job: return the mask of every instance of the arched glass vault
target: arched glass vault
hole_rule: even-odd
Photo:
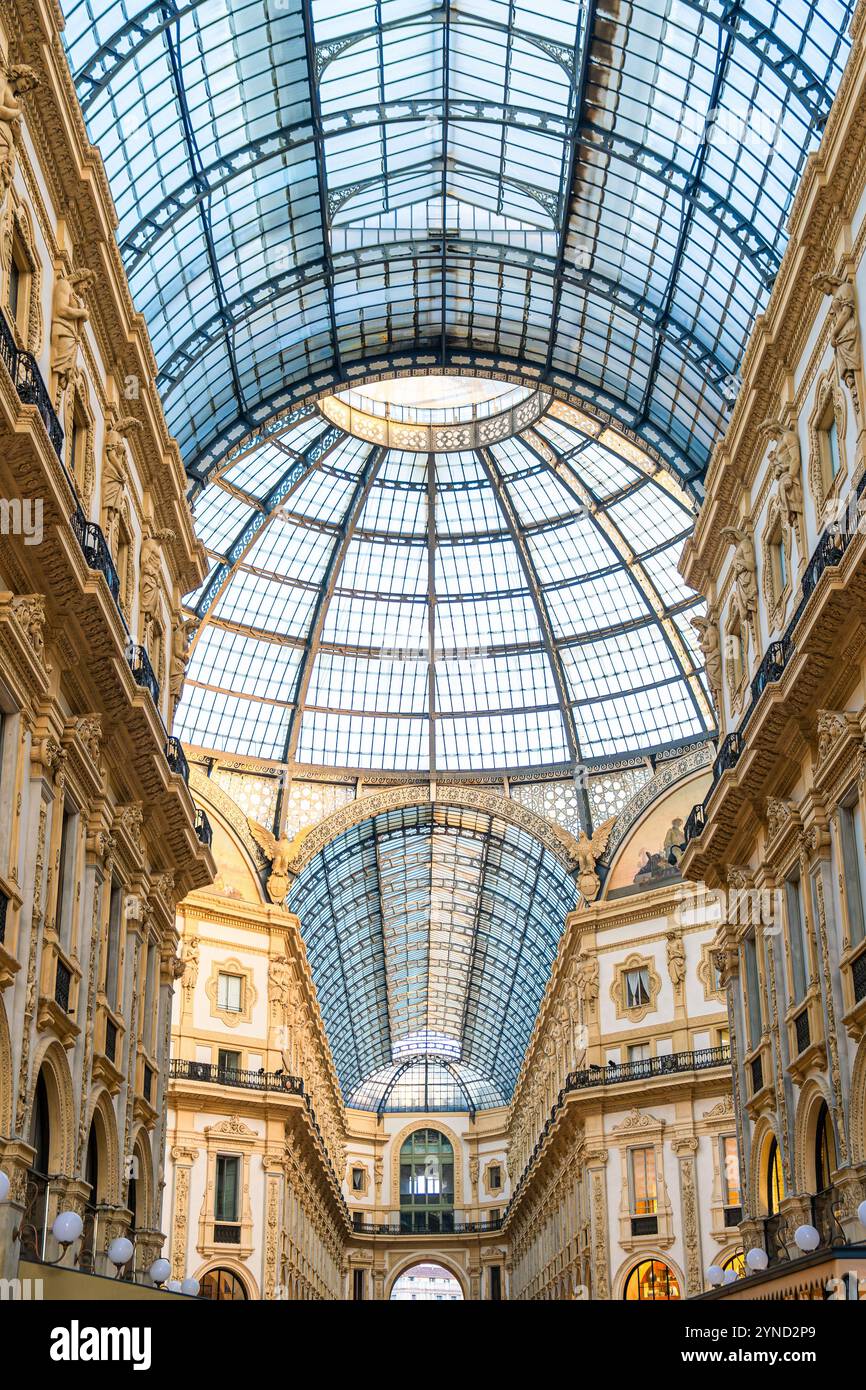
[[[519,370],[584,396],[656,447],[697,493],[752,323],[767,298],[784,246],[784,225],[805,157],[815,147],[848,52],[849,0],[547,0],[166,0],[62,0],[70,61],[92,138],[103,153],[117,207],[119,241],[134,295],[152,333],[168,420],[194,479],[208,477],[231,444],[314,392],[375,367],[473,365]]]
[[[418,1068],[420,1057],[444,1058],[460,1084],[462,1109],[467,1088],[475,1104],[494,1105],[510,1099],[568,912],[578,905],[574,880],[551,852],[520,828],[488,813],[436,803],[384,812],[350,829],[322,849],[301,872],[290,893],[289,906],[299,917],[339,1079],[346,1099],[375,1109],[406,1061]]]

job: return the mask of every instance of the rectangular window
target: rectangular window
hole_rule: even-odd
[[[638,1216],[655,1214],[657,1210],[657,1197],[655,1151],[651,1147],[630,1150],[631,1215]]]
[[[488,1184],[491,1190],[499,1190],[502,1184],[501,1179],[501,1168],[497,1165],[489,1167],[488,1174]]]
[[[864,938],[864,905],[866,901],[866,848],[864,844],[862,818],[858,799],[853,806],[840,808],[840,830],[842,861],[850,923],[851,944],[855,945]]]
[[[627,1055],[627,1060],[631,1063],[643,1062],[649,1060],[650,1054],[649,1043],[636,1043],[628,1046]]]
[[[365,1174],[363,1168],[352,1168],[352,1191],[363,1193],[365,1184],[364,1183]]]
[[[106,950],[105,993],[109,1008],[116,1011],[118,1005],[118,978],[120,951],[123,891],[121,885],[112,879],[110,899],[107,946]]]
[[[18,325],[18,320],[21,297],[21,282],[22,278],[20,268],[13,253],[10,269],[8,296],[8,303],[12,320]]]
[[[721,1154],[722,1178],[722,1188],[724,1196],[724,1206],[729,1207],[737,1207],[741,1206],[740,1193],[739,1157],[736,1136],[724,1136],[720,1138]]]
[[[831,421],[826,431],[826,444],[827,462],[831,481],[837,477],[841,468],[841,459],[837,426],[835,416]]]
[[[218,1008],[231,1012],[241,1012],[243,996],[243,977],[220,972],[218,976]]]
[[[497,1265],[490,1266],[489,1275],[490,1299],[493,1301],[501,1301],[502,1296],[501,1273],[501,1267]]]
[[[68,943],[73,909],[75,866],[75,841],[78,819],[76,811],[68,802],[64,801],[62,813],[62,821],[55,922],[56,929],[61,942],[65,947]]]
[[[627,971],[625,975],[626,987],[626,1007],[630,1009],[640,1007],[650,1002],[650,984],[648,967],[641,967],[637,969]]]
[[[750,1049],[757,1048],[761,1035],[761,1017],[760,986],[757,963],[756,944],[753,936],[744,940],[743,946],[744,954]]]
[[[220,1048],[218,1051],[218,1071],[232,1073],[241,1071],[241,1066],[242,1054],[238,1051]]]
[[[239,1202],[240,1158],[236,1156],[218,1155],[216,1159],[216,1188],[214,1214],[217,1222],[235,1223],[239,1221]]]
[[[808,974],[806,960],[804,926],[799,877],[786,881],[785,890],[794,997],[794,1002],[801,1000],[806,991]]]
[[[353,1301],[363,1301],[365,1295],[364,1291],[365,1285],[365,1271],[362,1269],[357,1269],[353,1271]]]

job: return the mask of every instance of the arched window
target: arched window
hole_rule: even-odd
[[[820,1192],[831,1186],[832,1173],[837,1165],[835,1143],[832,1122],[826,1102],[822,1101],[818,1115],[815,1134],[815,1191]]]
[[[403,1232],[438,1232],[454,1230],[454,1154],[452,1145],[444,1135],[434,1129],[419,1129],[407,1138],[402,1146],[400,1156],[400,1225]]]
[[[85,1174],[85,1180],[90,1186],[90,1192],[88,1201],[91,1206],[96,1205],[99,1198],[99,1149],[95,1118],[91,1123],[87,1146]]]
[[[746,1271],[745,1259],[743,1250],[737,1250],[722,1263],[722,1267],[724,1271],[732,1270],[736,1272],[739,1277],[745,1277]]]
[[[49,1100],[44,1074],[40,1071],[36,1085],[32,1112],[31,1133],[31,1144],[35,1151],[32,1167],[34,1172],[46,1176],[50,1174],[50,1160],[51,1146]]]
[[[200,1296],[217,1301],[246,1301],[248,1297],[246,1290],[241,1280],[232,1271],[222,1268],[218,1268],[209,1271],[202,1277],[200,1289]]]
[[[626,1301],[668,1301],[680,1299],[680,1292],[677,1280],[669,1267],[660,1260],[645,1260],[638,1264],[630,1273],[626,1283],[624,1297]]]
[[[785,1195],[784,1180],[778,1143],[774,1135],[768,1149],[766,1177],[767,1209],[768,1216],[778,1213],[780,1204]]]

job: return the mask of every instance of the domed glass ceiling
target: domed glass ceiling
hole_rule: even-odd
[[[282,436],[236,458],[205,491],[196,507],[197,528],[211,554],[211,575],[189,604],[200,620],[175,728],[185,740],[202,748],[306,767],[445,773],[577,766],[705,738],[714,725],[689,622],[698,602],[675,571],[679,552],[694,519],[689,501],[668,472],[628,441],[562,402],[553,402],[536,423],[490,447],[433,453],[384,448],[349,435],[315,411]]]
[[[91,136],[102,152],[117,206],[119,241],[133,293],[152,333],[167,416],[193,478],[205,479],[241,437],[279,425],[301,401],[352,376],[395,365],[472,366],[527,373],[595,404],[652,444],[696,491],[737,382],[738,367],[755,315],[765,304],[784,248],[786,219],[806,155],[816,146],[849,49],[850,0],[458,0],[63,0],[69,59]]]

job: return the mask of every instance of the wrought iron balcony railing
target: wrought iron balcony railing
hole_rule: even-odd
[[[353,1222],[353,1231],[359,1234],[393,1236],[448,1235],[479,1234],[501,1230],[503,1223],[502,1218],[487,1221],[461,1222],[449,1219],[450,1213],[439,1213],[439,1222],[435,1229],[420,1231],[413,1229],[408,1222],[385,1223],[361,1222]]]
[[[730,1065],[730,1051],[728,1047],[720,1046],[692,1051],[682,1052],[619,1064],[598,1065],[570,1073],[566,1079],[564,1092],[632,1081],[641,1080],[721,1066]]]
[[[706,815],[703,803],[697,803],[693,807],[686,820],[684,829],[685,837],[687,843],[701,834],[706,824]]]
[[[859,1002],[866,997],[866,950],[854,959],[851,966],[853,990],[855,1002]]]
[[[102,574],[106,581],[117,609],[121,612],[120,597],[120,580],[108,544],[100,527],[96,523],[90,522],[79,508],[71,517],[71,524],[87,564],[92,569]]]
[[[0,944],[5,943],[6,925],[9,900],[5,893],[0,892]]]
[[[105,1030],[105,1049],[104,1054],[108,1061],[114,1064],[116,1058],[117,1040],[118,1034],[116,1025],[111,1019],[107,1019]]]
[[[724,740],[713,766],[713,782],[717,782],[724,772],[735,766],[742,752],[742,740],[739,732],[731,732]]]
[[[158,682],[153,671],[147,651],[144,647],[130,643],[127,648],[127,662],[136,684],[150,692],[155,706],[158,711],[160,692]]]
[[[180,741],[176,736],[170,736],[165,746],[165,757],[171,772],[181,776],[185,783],[189,784],[189,765]]]
[[[752,1085],[752,1094],[755,1095],[762,1089],[764,1084],[762,1055],[760,1053],[753,1058],[750,1066]]]
[[[31,353],[18,348],[4,315],[0,313],[0,357],[11,377],[22,403],[35,406],[44,424],[50,441],[58,457],[62,457],[63,441],[63,431],[52,405],[49,394],[35,359]]]
[[[213,836],[213,832],[208,818],[203,809],[197,808],[196,812],[195,825],[196,834],[201,843],[208,847],[212,846]]]
[[[795,1018],[794,1023],[797,1048],[798,1056],[810,1046],[810,1029],[808,1008],[804,1008]]]
[[[304,1085],[301,1078],[282,1072],[249,1071],[218,1066],[212,1063],[173,1058],[170,1063],[170,1078],[177,1080],[186,1080],[210,1084],[239,1087],[261,1091],[282,1092],[304,1095]]]

